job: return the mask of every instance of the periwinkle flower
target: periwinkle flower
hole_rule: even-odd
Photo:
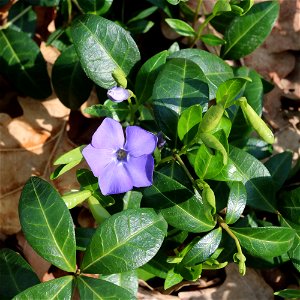
[[[120,123],[110,118],[105,118],[102,123],[93,135],[91,143],[83,149],[82,153],[93,173],[98,179],[100,189],[103,195],[116,194],[126,192],[130,190],[134,187],[144,187],[152,185],[153,172],[154,168],[154,161],[152,154],[156,147],[157,141],[157,137],[153,134],[137,126],[128,126],[126,129],[126,142],[122,127]]]
[[[128,99],[130,96],[130,92],[126,89],[122,87],[120,87],[116,86],[108,90],[107,95],[109,99],[113,101],[118,103]]]

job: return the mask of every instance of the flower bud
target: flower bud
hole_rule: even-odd
[[[130,92],[128,90],[121,87],[118,87],[116,86],[108,90],[107,95],[108,98],[113,101],[118,103],[128,99],[130,96]]]

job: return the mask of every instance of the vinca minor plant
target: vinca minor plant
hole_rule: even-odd
[[[41,100],[48,97],[53,89],[62,103],[73,110],[78,110],[95,88],[100,103],[86,108],[85,113],[99,119],[99,125],[88,145],[82,145],[57,158],[54,163],[56,169],[51,175],[52,181],[77,166],[76,176],[81,189],[60,195],[49,181],[38,177],[29,178],[22,191],[19,204],[20,223],[27,241],[40,256],[62,271],[63,276],[41,283],[29,264],[17,253],[10,249],[0,249],[0,299],[71,299],[77,290],[81,299],[136,299],[139,278],[145,280],[160,278],[166,290],[183,281],[196,281],[204,271],[224,268],[230,262],[236,263],[242,277],[247,271],[247,266],[268,268],[287,263],[299,280],[300,262],[300,187],[291,183],[299,165],[292,169],[292,154],[288,152],[272,155],[273,133],[261,117],[263,95],[270,90],[270,85],[255,71],[239,64],[239,60],[254,51],[268,36],[278,16],[279,6],[278,1],[267,1],[254,4],[253,0],[216,0],[212,12],[204,13],[202,0],[198,0],[195,7],[189,5],[189,1],[169,0],[126,1],[108,0],[26,0],[14,3],[9,10],[7,22],[2,24],[0,34],[0,73],[22,94]],[[61,53],[48,76],[45,62],[34,39],[37,6],[53,7],[56,12],[56,30],[48,37],[47,44],[57,48]],[[82,228],[75,222],[72,208],[84,203],[88,206],[97,224],[97,228]],[[160,33],[161,22],[178,35],[177,41],[173,44]],[[299,295],[297,290],[277,291],[278,295]],[[158,36],[146,42],[152,31]],[[78,168],[78,163],[86,161],[86,168]],[[204,21],[198,25],[200,15]],[[2,6],[9,1],[1,1]]]

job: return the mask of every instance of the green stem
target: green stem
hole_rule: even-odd
[[[204,22],[199,26],[197,33],[190,47],[191,48],[193,48],[194,47],[196,43],[199,39],[203,31],[206,26],[215,16],[216,15],[211,14],[210,16],[206,18]]]
[[[100,203],[94,196],[90,196],[87,201],[91,212],[94,218],[98,224],[100,224],[106,219],[110,217],[110,215],[108,212]]]
[[[180,154],[175,153],[174,156],[175,158],[181,166],[185,172],[189,179],[193,185],[193,186],[195,185],[195,181],[193,177],[187,168],[185,164],[182,160],[180,156],[178,155]]]
[[[193,28],[194,28],[197,21],[198,15],[199,17],[200,10],[203,0],[198,0],[197,6],[195,12],[193,22]]]
[[[27,8],[22,11],[16,16],[8,22],[2,26],[0,26],[0,29],[5,29],[7,28],[16,21],[29,11],[32,7],[33,6],[28,6]]]
[[[246,268],[245,265],[246,258],[245,257],[243,254],[242,249],[240,243],[238,239],[231,230],[229,226],[226,223],[221,216],[217,215],[217,219],[219,224],[228,234],[235,242],[237,250],[237,256],[239,260],[239,272],[243,275],[245,275]]]

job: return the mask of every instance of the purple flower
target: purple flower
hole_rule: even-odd
[[[117,121],[106,117],[93,136],[91,143],[83,149],[82,153],[93,173],[98,179],[100,189],[103,195],[123,193],[128,191],[135,187],[141,187],[150,186],[152,183],[154,164],[154,160],[152,154],[156,147],[157,141],[157,137],[153,134],[137,126],[128,126],[126,129],[126,143],[122,127]]]
[[[128,90],[123,88],[124,87],[118,87],[116,86],[107,91],[107,95],[109,99],[113,101],[118,103],[128,99],[130,96],[130,94]]]

